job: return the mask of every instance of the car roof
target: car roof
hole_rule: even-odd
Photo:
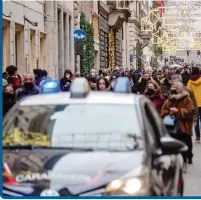
[[[132,105],[136,104],[140,104],[137,102],[139,102],[141,95],[136,95],[131,93],[129,94],[122,94],[111,92],[89,92],[89,93],[86,97],[80,98],[71,98],[70,96],[70,92],[59,92],[61,93],[45,94],[41,94],[30,96],[22,100],[19,104],[20,106],[24,106],[45,105],[54,105],[75,104],[84,104],[88,103],[93,104],[130,104]]]

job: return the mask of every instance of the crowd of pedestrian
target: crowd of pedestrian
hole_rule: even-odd
[[[193,66],[186,65],[185,67],[171,67],[165,66],[160,70],[153,70],[152,67],[146,67],[142,70],[136,70],[132,69],[117,67],[112,71],[105,69],[97,71],[96,69],[91,69],[90,73],[87,77],[91,91],[113,91],[115,83],[118,77],[128,77],[132,89],[132,93],[143,95],[150,99],[154,106],[165,122],[172,121],[171,130],[172,136],[184,142],[188,145],[189,149],[187,153],[183,154],[184,164],[185,170],[188,162],[191,165],[193,156],[192,150],[193,146],[192,141],[193,129],[195,129],[196,138],[196,142],[200,143],[200,130],[199,121],[201,118],[201,73],[199,65]],[[36,95],[40,93],[40,89],[45,82],[52,79],[48,74],[46,70],[36,69],[33,70],[33,74],[29,73],[23,74],[22,79],[17,72],[17,66],[8,66],[6,70],[3,74],[3,114],[4,116],[14,104],[24,98],[31,95]],[[78,74],[74,74],[69,70],[65,70],[64,75],[60,80],[60,90],[64,92],[68,92],[73,79],[80,76]]]

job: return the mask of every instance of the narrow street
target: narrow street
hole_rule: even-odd
[[[193,163],[192,165],[188,165],[188,170],[186,174],[185,175],[185,185],[184,196],[201,196],[201,154],[200,156],[201,150],[201,143],[194,143],[194,151],[193,149],[194,154]],[[196,138],[193,138],[193,142],[195,139]]]

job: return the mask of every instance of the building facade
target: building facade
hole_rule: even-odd
[[[124,64],[128,67],[134,67],[135,69],[139,67],[138,65],[139,61],[145,66],[150,65],[151,58],[152,54],[152,45],[150,35],[146,35],[146,33],[144,34],[141,30],[141,19],[149,14],[150,9],[152,5],[149,1],[134,1],[132,5],[130,6],[131,12],[131,17],[129,18],[127,26],[125,24],[124,28],[128,39],[127,44],[128,48],[126,52],[124,47],[125,54],[124,52]],[[138,45],[139,43],[142,47],[142,55],[138,55]]]
[[[52,77],[58,78],[62,77],[65,69],[70,69],[74,72],[74,57],[73,34],[73,2],[59,1],[38,1],[4,1],[3,6],[3,70],[9,65],[14,65],[18,66],[19,75],[25,72],[32,72],[36,68],[46,69]]]

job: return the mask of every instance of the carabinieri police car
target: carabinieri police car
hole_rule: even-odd
[[[45,84],[46,89],[44,94],[29,97],[20,102],[12,108],[5,118],[3,124],[3,195],[19,197],[26,196],[136,196],[147,196],[151,195],[156,196],[183,195],[184,184],[181,164],[178,159],[181,152],[187,151],[187,147],[181,142],[170,137],[164,126],[162,121],[149,100],[146,97],[130,93],[129,81],[125,78],[120,78],[117,80],[114,92],[93,92],[89,90],[89,86],[87,80],[83,78],[77,78],[72,83],[70,92],[59,93],[56,84]],[[52,86],[51,90],[47,89]]]

